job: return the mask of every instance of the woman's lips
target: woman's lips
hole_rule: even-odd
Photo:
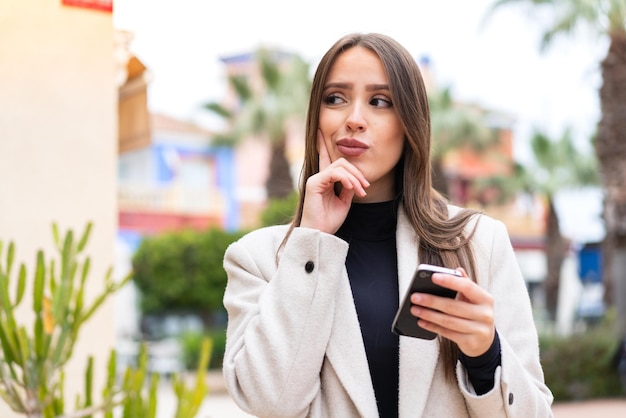
[[[361,155],[368,149],[367,145],[355,139],[350,138],[348,139],[342,139],[337,142],[337,147],[339,152],[343,155],[347,157],[357,157]]]

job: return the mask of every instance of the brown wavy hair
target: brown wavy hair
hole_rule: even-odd
[[[299,185],[299,204],[283,246],[294,228],[301,224],[307,179],[319,171],[319,155],[317,147],[317,137],[324,86],[330,69],[339,55],[348,49],[359,46],[373,51],[381,61],[388,78],[392,101],[396,112],[404,128],[405,142],[402,155],[395,169],[395,184],[397,197],[419,239],[419,254],[420,262],[452,267],[462,266],[473,279],[475,274],[474,257],[469,241],[474,230],[466,231],[467,224],[477,212],[465,208],[450,218],[446,199],[433,188],[430,157],[431,141],[430,113],[426,89],[417,63],[408,51],[398,42],[386,35],[375,33],[353,33],[340,38],[323,56],[318,66],[312,83],[306,121],[305,154]],[[446,376],[451,380],[455,380],[455,367],[459,351],[455,343],[440,337],[440,341]]]

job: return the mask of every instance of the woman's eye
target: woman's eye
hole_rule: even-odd
[[[343,102],[342,98],[338,95],[334,94],[330,94],[330,95],[325,96],[323,100],[325,104],[326,104],[330,105],[339,104]]]
[[[370,104],[376,107],[387,108],[391,108],[393,105],[391,101],[385,98],[380,97],[376,97],[371,99]]]

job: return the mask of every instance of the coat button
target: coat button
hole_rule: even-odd
[[[513,393],[509,393],[508,400],[509,405],[512,405],[514,401],[514,397]]]
[[[313,262],[311,261],[307,261],[305,265],[305,270],[307,273],[311,273],[314,269],[315,266]]]

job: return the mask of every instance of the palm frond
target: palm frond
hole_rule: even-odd
[[[233,87],[238,98],[243,102],[251,99],[254,95],[252,87],[251,87],[247,77],[243,75],[234,75],[229,77],[229,82]]]
[[[211,144],[218,147],[232,147],[238,142],[238,138],[231,133],[218,133],[213,136],[211,140]]]
[[[624,34],[626,31],[626,1],[622,0],[608,0],[607,9],[605,13],[608,20],[607,29],[610,36],[614,36],[619,33]]]
[[[487,125],[485,115],[481,110],[465,105],[456,104],[452,98],[451,88],[447,86],[429,95],[429,101],[431,112],[431,130],[433,141],[433,152],[434,158],[439,158],[452,150],[468,144],[473,150],[481,150],[493,144],[497,141],[496,131]]]
[[[203,106],[204,109],[208,110],[217,115],[227,120],[232,119],[233,115],[233,113],[228,109],[219,103],[215,102],[211,102],[204,105]]]
[[[546,195],[553,195],[560,189],[567,187],[576,187],[598,184],[598,165],[594,154],[582,152],[576,147],[572,136],[571,129],[567,128],[558,139],[554,140],[544,133],[536,130],[531,139],[531,147],[533,152],[534,162],[526,171],[532,176],[536,188]]]
[[[262,75],[264,82],[268,89],[273,91],[277,89],[279,85],[281,77],[280,69],[276,59],[267,49],[260,49],[257,53]]]
[[[560,35],[570,35],[580,26],[585,25],[595,31],[600,35],[615,33],[626,33],[626,0],[495,0],[488,8],[482,19],[481,27],[492,17],[496,10],[515,4],[529,6],[531,11],[541,9],[551,13],[552,18],[542,35],[540,50],[545,51],[552,43],[555,38]]]
[[[255,74],[252,70],[247,74],[238,74],[229,76],[229,82],[234,92],[238,105],[233,109],[226,108],[222,105],[217,103],[205,104],[204,108],[222,117],[230,122],[229,132],[221,137],[227,137],[233,143],[244,138],[253,137],[263,138],[273,142],[285,140],[286,135],[285,131],[287,122],[293,118],[304,120],[310,84],[309,64],[296,54],[287,54],[267,49],[259,48],[254,55],[261,77],[260,84],[251,82]]]

